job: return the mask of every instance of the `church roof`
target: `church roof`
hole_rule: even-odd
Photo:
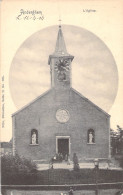
[[[48,64],[50,64],[51,57],[67,57],[68,59],[68,57],[72,59],[75,57],[71,55],[67,52],[67,51],[65,42],[61,26],[60,24],[59,28],[56,42],[55,50],[53,54],[49,56]]]
[[[12,114],[12,116],[16,115],[18,113],[28,107],[37,100],[49,93],[52,89],[49,89],[49,90],[45,92],[39,96],[37,97],[29,103],[24,106],[17,111]]]
[[[56,44],[55,51],[53,54],[54,55],[69,55],[67,51],[65,43],[64,38],[62,31],[61,26],[59,26],[59,31],[58,32]]]
[[[72,88],[70,89],[73,91],[81,97],[86,101],[92,105],[98,110],[102,112],[109,117],[110,117],[110,115],[102,109],[95,104],[87,98],[74,89]]]
[[[98,110],[102,112],[109,117],[110,117],[110,115],[102,109],[88,99],[77,91],[75,89],[71,88],[69,89],[71,90],[75,93],[77,94],[86,101],[90,104],[92,105]],[[46,95],[52,91],[52,89],[50,89],[44,93],[36,98],[32,101],[26,105],[24,106],[20,109],[11,115],[13,116],[20,112],[21,111],[28,107],[37,100]]]

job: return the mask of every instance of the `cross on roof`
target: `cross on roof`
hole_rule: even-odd
[[[61,21],[62,21],[60,17],[59,18],[59,27],[61,27]]]

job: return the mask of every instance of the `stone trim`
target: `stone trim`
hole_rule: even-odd
[[[87,145],[96,145],[96,143],[87,143]]]

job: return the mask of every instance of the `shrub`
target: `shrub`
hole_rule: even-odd
[[[1,171],[2,175],[7,173],[9,172],[11,174],[16,173],[20,173],[20,172],[25,174],[26,173],[32,172],[36,170],[36,164],[34,163],[30,160],[26,159],[23,157],[21,157],[17,155],[13,156],[14,155],[4,155],[6,156],[2,156],[1,159],[1,169],[2,167]]]

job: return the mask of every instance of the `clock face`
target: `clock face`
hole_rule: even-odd
[[[63,109],[58,109],[60,110],[57,110],[56,114],[56,118],[59,122],[64,123],[68,121],[70,117],[70,116],[68,111]]]
[[[69,71],[69,65],[70,65],[68,60],[64,59],[59,59],[57,62],[56,60],[55,69],[58,73],[59,75],[60,72],[64,72]]]

